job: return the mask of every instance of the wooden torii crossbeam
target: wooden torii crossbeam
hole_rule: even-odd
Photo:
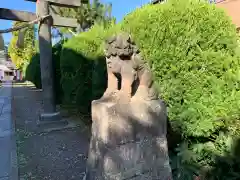
[[[77,0],[24,0],[29,1],[36,2],[36,14],[29,12],[0,8],[0,19],[11,20],[16,21],[29,22],[33,21],[40,17],[50,16],[52,18],[47,18],[40,24],[39,29],[39,44],[40,56],[41,78],[42,86],[43,94],[42,92],[43,100],[43,109],[44,113],[40,114],[39,125],[52,124],[56,123],[65,124],[66,122],[61,120],[60,113],[56,111],[55,97],[54,88],[54,80],[52,54],[51,30],[51,26],[66,27],[78,27],[77,20],[72,18],[67,18],[57,15],[52,11],[52,7],[56,6],[65,7],[79,7],[82,3],[86,3],[89,1]]]
[[[68,18],[62,17],[58,15],[53,12],[53,8],[54,6],[67,7],[76,7],[81,6],[81,1],[79,0],[38,0],[38,3],[42,2],[40,1],[45,1],[47,2],[49,7],[48,10],[52,17],[53,21],[53,26],[64,27],[77,27],[78,25],[77,20],[72,18]],[[37,17],[35,13],[23,11],[7,9],[5,8],[0,8],[0,19],[11,20],[16,21],[29,22],[34,20],[38,18]],[[37,2],[36,0],[24,0],[26,1]]]
[[[0,8],[0,19],[11,20],[16,21],[29,22],[34,20],[38,18],[37,17],[35,13],[22,11],[17,10],[13,10],[4,8]],[[53,26],[62,27],[77,27],[78,25],[77,20],[72,18],[68,18],[62,17],[58,15],[51,13],[51,15],[53,19]]]
[[[82,0],[46,0],[49,2],[52,4],[53,4],[64,7],[80,7],[82,3],[86,3],[89,1],[84,0],[86,1]],[[26,0],[25,1],[37,2],[40,0]]]

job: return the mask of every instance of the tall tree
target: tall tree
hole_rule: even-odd
[[[0,50],[4,50],[4,40],[2,34],[0,34]]]
[[[23,47],[17,47],[17,43],[20,31],[16,31],[12,33],[12,37],[9,44],[8,49],[9,56],[10,56],[13,62],[16,66],[17,68],[22,69],[29,63],[33,55],[36,51],[36,49],[34,45],[35,39],[35,33],[34,26],[27,27],[29,28],[24,29],[24,43]],[[13,27],[23,24],[23,22],[13,22]]]
[[[61,16],[66,17],[76,18],[79,24],[79,28],[55,28],[58,29],[54,31],[54,37],[58,36],[62,37],[65,35],[70,33],[70,34],[74,35],[81,32],[88,30],[90,27],[96,23],[101,24],[104,26],[106,26],[111,22],[115,21],[115,19],[112,15],[112,5],[111,3],[107,4],[103,4],[98,0],[94,0],[90,3],[82,4],[82,6],[78,8],[71,8],[55,7],[54,10],[55,13]]]

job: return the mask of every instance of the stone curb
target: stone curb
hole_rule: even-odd
[[[5,82],[0,89],[0,141],[3,145],[4,146],[0,146],[0,153],[1,151],[0,157],[2,156],[0,163],[0,180],[18,180],[18,171],[17,154],[17,150],[15,128],[15,123],[12,118],[12,83],[10,82]]]

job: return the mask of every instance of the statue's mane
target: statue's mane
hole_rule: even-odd
[[[113,56],[126,57],[131,57],[134,53],[138,53],[139,51],[139,50],[129,34],[125,33],[120,33],[122,34],[115,35],[107,39],[105,43],[105,52],[107,57]]]

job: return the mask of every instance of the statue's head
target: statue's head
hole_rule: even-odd
[[[131,61],[133,55],[139,53],[139,49],[137,48],[135,44],[131,39],[130,35],[129,35],[125,33],[121,33],[121,34],[113,36],[110,38],[106,40],[105,53],[108,67],[111,68],[112,71],[116,73],[120,73],[121,69],[121,63],[123,63],[123,61]]]

